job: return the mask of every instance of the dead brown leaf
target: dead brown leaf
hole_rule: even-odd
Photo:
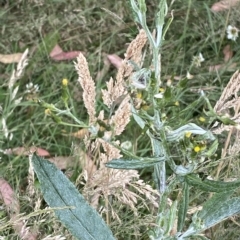
[[[226,63],[222,64],[219,64],[212,66],[209,67],[209,72],[216,71],[226,68],[225,69],[229,71],[235,70],[235,69],[237,65],[236,63],[227,64],[228,61],[232,59],[233,55],[233,52],[230,45],[226,45],[223,50],[224,58],[224,62]]]
[[[55,44],[55,46],[50,53],[50,57],[52,58],[57,55],[62,53],[63,51],[61,47],[57,44],[56,46]]]
[[[18,214],[20,210],[20,207],[17,199],[13,190],[6,180],[2,178],[0,178],[0,195],[2,199],[8,210],[9,211],[16,212],[14,213]]]
[[[14,229],[21,239],[26,240],[36,240],[38,236],[30,232],[29,228],[26,227],[24,222],[20,220],[19,221],[20,207],[19,202],[13,190],[9,184],[5,179],[1,178],[0,179],[0,199],[2,199],[7,209],[7,211],[13,223],[13,227]]]
[[[22,53],[15,53],[13,54],[0,54],[0,62],[5,63],[3,64],[17,63],[19,62],[22,56]]]
[[[224,56],[224,61],[226,62],[230,60],[233,56],[233,52],[230,45],[226,45],[223,50]]]
[[[110,54],[112,55],[107,55],[107,57],[111,64],[113,65],[118,69],[121,65],[123,60],[117,55],[115,54]]]
[[[233,63],[228,66],[225,64],[220,64],[212,66],[209,67],[209,72],[216,71],[226,68],[226,70],[230,71],[235,70],[237,65],[236,63]]]
[[[50,56],[53,60],[57,61],[70,60],[74,59],[79,55],[80,51],[74,51],[64,52],[61,47],[57,44],[52,50],[50,54]]]
[[[91,159],[86,152],[79,148],[75,149],[74,157],[72,156],[60,156],[48,158],[49,161],[55,164],[58,169],[63,170],[76,166],[76,164],[80,165],[87,173],[88,177],[91,177],[94,171],[95,172],[97,168],[97,167],[93,161]]]
[[[74,157],[69,156],[69,157],[62,156],[58,156],[56,157],[48,158],[49,161],[55,164],[57,168],[61,170],[66,169],[69,167],[74,167],[76,163],[74,160]]]
[[[223,0],[218,2],[217,2],[212,5],[211,10],[214,12],[219,12],[230,9],[230,8],[235,6],[240,3],[240,0]]]
[[[38,147],[33,146],[29,148],[25,147],[17,147],[12,149],[8,149],[4,150],[5,155],[6,154],[21,155],[28,156],[30,152],[36,152],[37,155],[42,157],[46,157],[50,156],[50,153],[46,150],[42,148],[38,148]]]

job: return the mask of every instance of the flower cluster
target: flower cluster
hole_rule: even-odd
[[[195,67],[200,67],[202,62],[206,59],[203,58],[202,52],[201,54],[200,52],[198,56],[194,56],[192,61],[192,65],[197,66]]]
[[[26,92],[25,90],[26,93],[35,94],[39,92],[39,88],[38,84],[35,84],[35,85],[31,82],[27,84],[26,85]]]

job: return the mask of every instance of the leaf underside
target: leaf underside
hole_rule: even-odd
[[[141,169],[154,166],[160,162],[159,160],[151,160],[129,159],[114,159],[105,164],[107,168],[122,169]]]
[[[32,158],[33,166],[39,180],[42,192],[45,200],[51,208],[57,208],[61,207],[65,209],[58,210],[54,210],[56,215],[59,219],[77,239],[86,240],[96,239],[97,240],[103,240],[107,239],[111,240],[115,239],[111,231],[99,214],[86,201],[83,196],[79,193],[75,187],[69,180],[61,171],[57,169],[55,165],[44,159],[35,155]]]

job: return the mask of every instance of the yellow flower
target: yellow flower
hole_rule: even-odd
[[[176,106],[179,106],[179,101],[177,101],[173,104]]]
[[[185,135],[187,138],[191,138],[190,137],[192,134],[192,132],[186,132]]]
[[[136,97],[136,98],[141,99],[142,99],[142,93],[141,92],[137,92]]]
[[[201,152],[201,150],[200,146],[195,146],[194,149],[194,150],[197,154],[200,150]]]
[[[150,106],[145,104],[146,105],[142,105],[141,108],[146,111],[150,108]]]
[[[63,86],[67,86],[68,84],[68,78],[67,80],[66,78],[62,80],[62,84]]]
[[[201,122],[205,122],[207,120],[203,117],[199,117],[199,121]]]
[[[163,88],[159,88],[159,92],[163,93],[164,91],[165,93],[165,89]]]

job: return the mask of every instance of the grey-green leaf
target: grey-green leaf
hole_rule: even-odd
[[[33,166],[39,180],[42,192],[45,200],[51,208],[57,208],[62,207],[65,209],[59,210],[55,210],[55,213],[59,219],[77,239],[82,240],[92,240],[94,239],[99,240],[103,240],[107,239],[111,240],[115,239],[111,231],[96,210],[91,207],[86,201],[83,196],[79,193],[75,187],[69,180],[61,171],[57,169],[55,165],[44,159],[34,155],[32,159]]]
[[[186,216],[188,208],[189,200],[189,186],[187,182],[184,182],[183,191],[182,197],[180,203],[179,202],[178,219],[178,224],[177,228],[178,232],[181,232],[183,228],[185,221]]]
[[[202,231],[209,228],[226,219],[240,212],[240,197],[233,197],[235,198],[228,199],[224,201],[222,201],[222,199],[217,198],[219,199],[214,198],[214,201],[210,199],[211,203],[206,206],[208,207],[203,207],[203,208],[198,214],[198,218],[199,216],[202,220],[204,224],[204,229],[202,229]]]
[[[219,192],[217,193],[223,192],[227,192],[235,189],[239,187],[240,187],[240,180],[239,180],[232,182],[225,182],[209,180],[207,179],[203,181],[195,175],[193,174],[189,174],[185,176],[185,178],[189,185],[195,186],[196,187],[204,191],[211,192]]]
[[[134,119],[141,128],[144,129],[146,123],[145,122],[138,114],[135,108],[132,106],[131,108],[133,116]]]
[[[171,142],[174,141],[178,141],[184,137],[186,133],[186,132],[190,132],[197,135],[201,135],[205,138],[203,139],[215,140],[215,138],[211,131],[208,131],[200,127],[193,123],[189,123],[175,130],[170,131],[170,129],[167,133],[167,140]]]
[[[140,159],[114,159],[105,164],[107,168],[122,169],[142,169],[147,167],[151,167],[159,163],[161,161],[157,159],[150,160]]]

